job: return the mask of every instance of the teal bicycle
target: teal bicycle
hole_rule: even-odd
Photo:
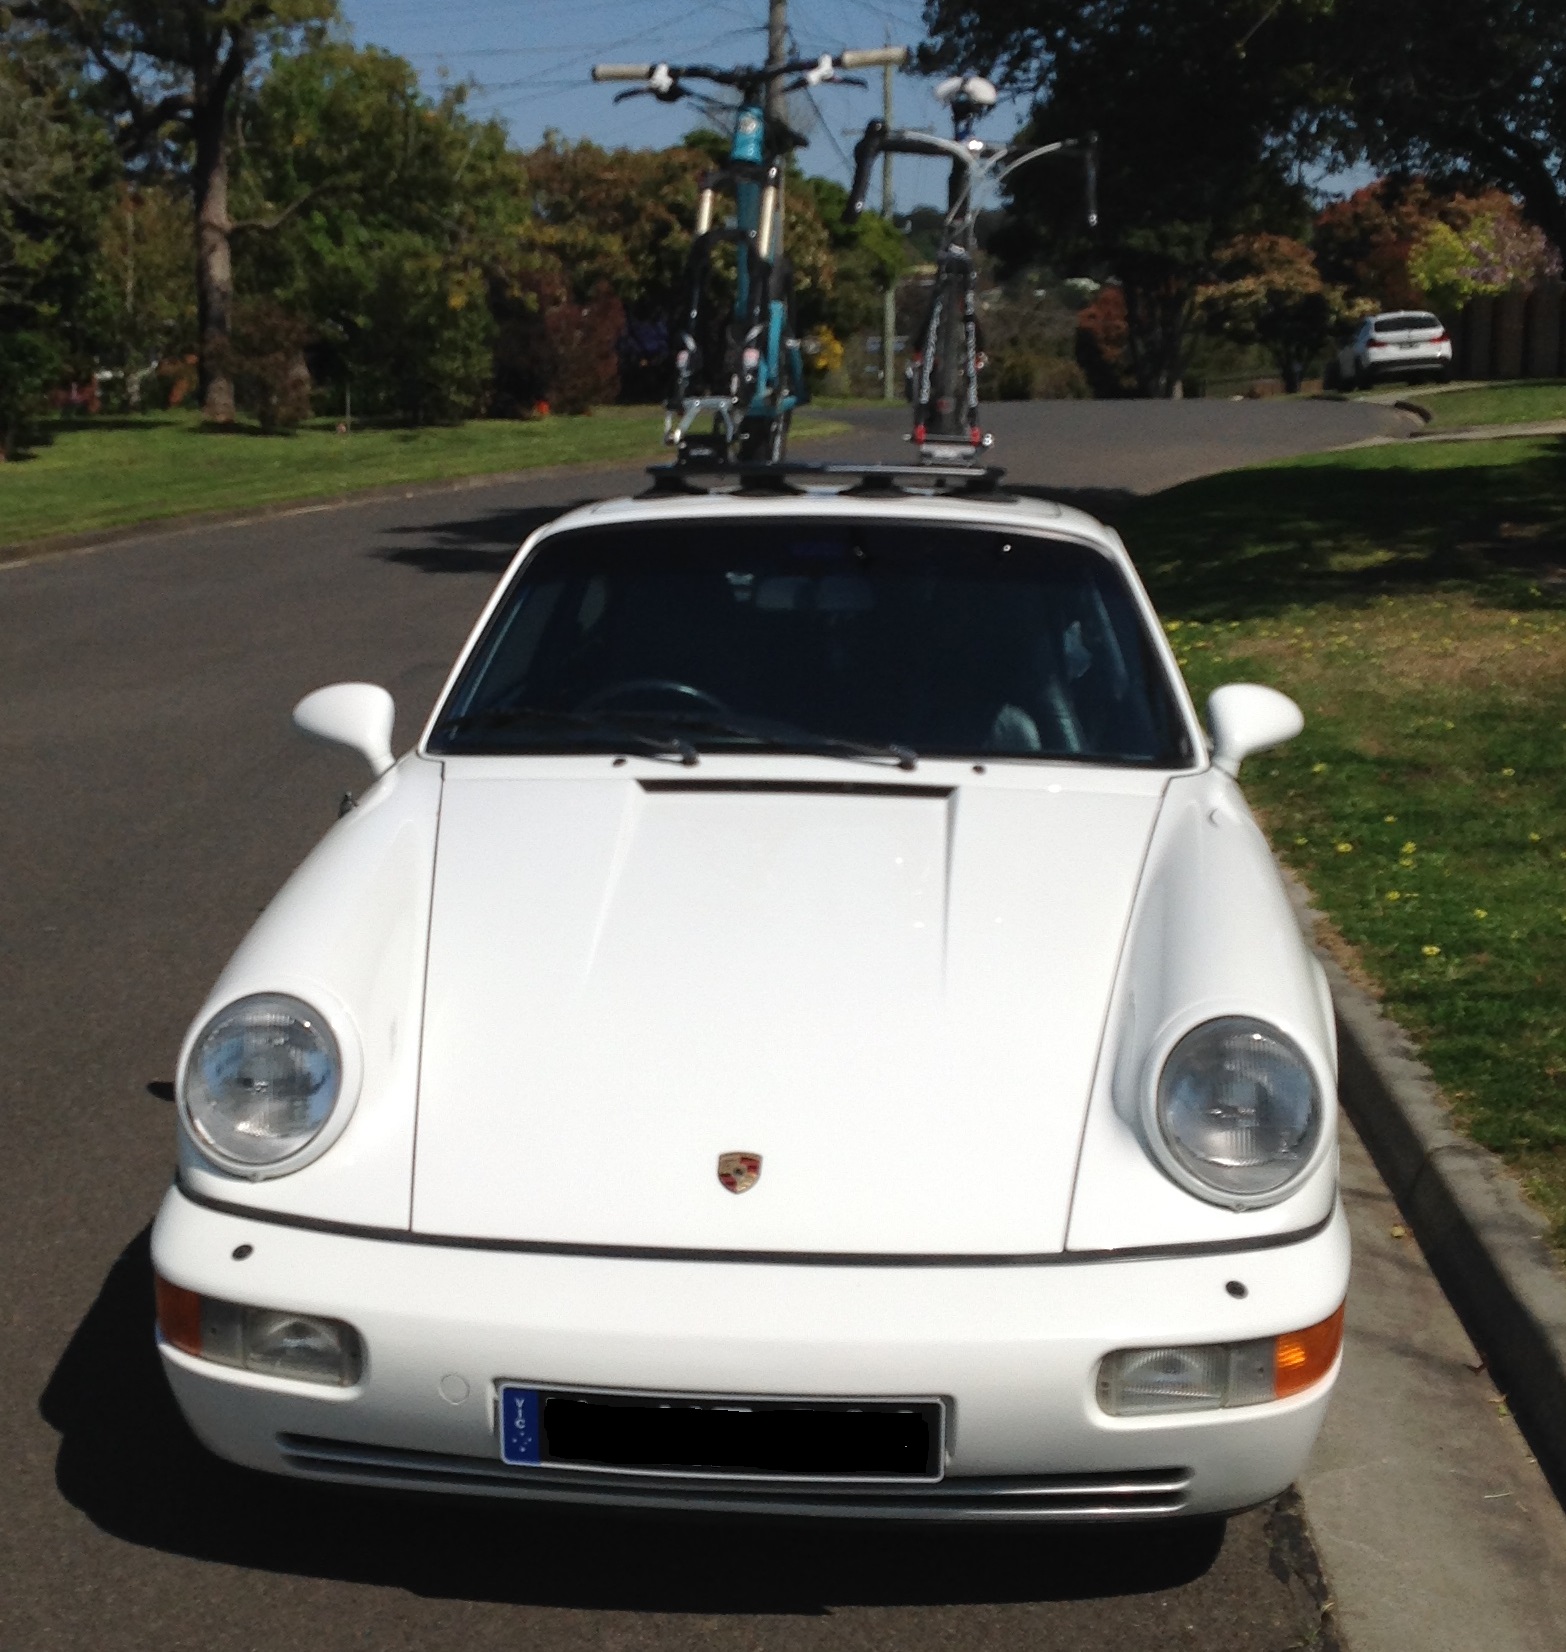
[[[649,95],[663,102],[690,100],[733,131],[727,164],[702,177],[684,283],[685,298],[674,325],[674,377],[665,410],[665,442],[676,449],[678,464],[709,468],[736,462],[782,462],[793,410],[808,400],[804,359],[793,316],[793,276],[783,248],[783,197],[786,156],[808,140],[767,110],[774,85],[789,93],[830,83],[864,85],[846,70],[906,63],[906,47],[883,47],[725,70],[707,65],[598,64],[592,69],[593,80],[643,82],[615,99]],[[737,105],[704,93],[688,83],[703,82],[738,92]],[[719,194],[733,196],[733,216],[718,222]],[[732,276],[724,269],[723,248],[732,248]]]

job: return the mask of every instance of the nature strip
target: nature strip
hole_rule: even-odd
[[[1339,1096],[1446,1294],[1462,1320],[1560,1500],[1566,1505],[1566,1274],[1548,1244],[1549,1224],[1528,1203],[1498,1156],[1457,1132],[1437,1086],[1407,1035],[1318,943],[1339,1020]],[[1304,930],[1314,945],[1319,914],[1309,907],[1303,887],[1286,874]]]

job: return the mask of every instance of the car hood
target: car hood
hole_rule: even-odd
[[[414,1166],[412,1227],[427,1235],[644,1249],[880,1255],[1044,1254],[1063,1249],[1079,1145],[1126,924],[1163,789],[1160,775],[1033,767],[957,785],[886,783],[528,777],[452,763],[443,789],[432,903]],[[760,1179],[738,1197],[720,1183],[717,1162],[727,1152],[759,1155]]]

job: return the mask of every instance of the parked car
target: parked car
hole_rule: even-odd
[[[1396,378],[1451,378],[1453,355],[1451,339],[1439,318],[1430,312],[1400,311],[1380,314],[1366,319],[1328,365],[1328,387],[1369,389],[1379,381]]]
[[[178,1170],[153,1231],[160,1356],[185,1417],[213,1452],[263,1471],[356,1484],[640,1506],[902,1518],[1140,1519],[1231,1512],[1274,1496],[1301,1471],[1337,1376],[1350,1253],[1337,1184],[1334,1029],[1328,989],[1235,779],[1243,758],[1299,732],[1297,707],[1269,687],[1233,683],[1211,696],[1205,731],[1118,535],[1081,512],[1002,492],[942,495],[881,485],[641,497],[576,509],[531,536],[499,584],[413,749],[394,763],[390,697],[362,682],[322,688],[295,708],[301,729],[363,755],[376,778],[263,912],[196,1014],[178,1063]]]

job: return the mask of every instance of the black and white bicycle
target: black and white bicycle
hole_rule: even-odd
[[[1010,145],[986,143],[974,135],[974,124],[994,107],[998,96],[992,83],[980,75],[952,76],[936,87],[935,96],[952,112],[953,136],[949,139],[928,132],[889,128],[883,120],[871,120],[855,149],[855,177],[844,221],[853,222],[865,207],[875,160],[885,153],[946,157],[951,163],[947,210],[928,311],[911,360],[912,439],[922,460],[936,462],[971,461],[992,443],[980,417],[979,374],[983,366],[977,311],[976,227],[981,194],[986,185],[1001,183],[1021,167],[1051,154],[1080,158],[1084,168],[1087,224],[1097,225],[1097,136],[1062,140],[1019,151]]]

